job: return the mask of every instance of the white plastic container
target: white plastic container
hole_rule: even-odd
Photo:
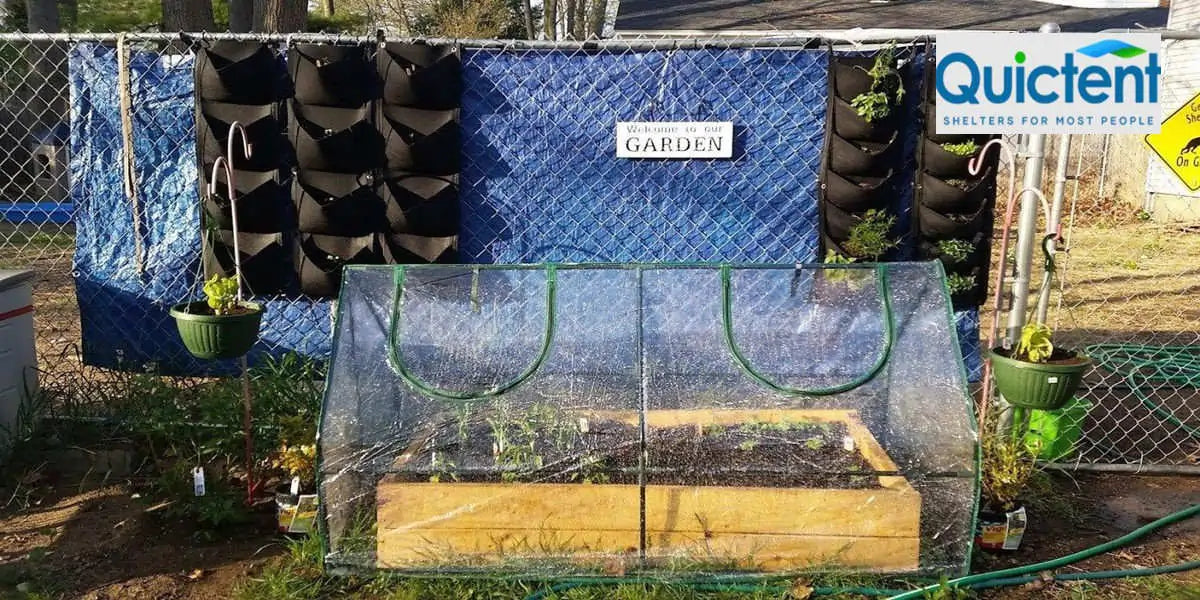
[[[0,463],[7,456],[11,445],[10,433],[17,429],[21,406],[38,389],[33,317],[32,290],[33,271],[0,270]]]

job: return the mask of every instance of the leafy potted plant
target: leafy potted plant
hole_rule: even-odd
[[[994,425],[986,427],[981,442],[982,464],[982,496],[977,533],[977,546],[992,550],[1014,550],[1018,548],[1027,525],[1026,509],[1020,502],[1037,470],[1037,457],[1039,450],[1036,442],[1031,443],[1020,433],[1000,431]]]
[[[316,442],[297,444],[290,444],[285,440],[275,454],[271,461],[271,466],[284,472],[288,477],[288,481],[277,488],[275,496],[278,530],[283,533],[297,533],[306,534],[313,530],[317,513],[318,499],[316,487]]]
[[[182,341],[190,353],[201,359],[228,359],[245,355],[257,340],[263,310],[260,304],[238,300],[238,281],[236,277],[222,277],[214,275],[203,287],[207,301],[187,302],[172,306],[169,314],[175,319]]]
[[[992,369],[997,388],[1009,404],[1022,408],[1044,410],[1057,410],[1073,397],[1091,360],[1075,351],[1055,347],[1052,341],[1052,333],[1049,327],[1041,323],[1030,323],[1023,328],[1018,342],[1010,351],[998,346],[990,350]]]

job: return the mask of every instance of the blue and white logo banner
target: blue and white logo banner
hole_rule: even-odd
[[[1160,129],[1159,91],[1162,75],[1159,34],[949,32],[936,35],[936,133],[1157,133]]]

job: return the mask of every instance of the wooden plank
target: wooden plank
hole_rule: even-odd
[[[870,489],[826,489],[651,485],[646,488],[646,528],[662,531],[882,536],[911,536],[919,532],[920,496],[914,490]],[[460,483],[380,483],[377,488],[379,527],[433,529],[507,529],[574,530],[585,517],[590,529],[602,531],[626,531],[640,528],[638,486],[626,485]]]
[[[649,565],[673,570],[736,569],[779,571],[816,568],[865,569],[900,572],[917,569],[920,540],[916,537],[800,536],[752,534],[704,534],[651,531],[647,533]],[[636,566],[638,532],[575,530],[549,532],[535,529],[522,529],[484,532],[474,529],[439,529],[432,530],[380,531],[376,563],[383,568],[416,568],[451,564],[462,566],[492,566],[560,560],[574,564],[621,565]]]
[[[887,489],[825,489],[694,486],[648,486],[646,492],[647,529],[687,532],[759,533],[903,537],[917,535],[919,531],[920,497],[914,490],[898,491]]]

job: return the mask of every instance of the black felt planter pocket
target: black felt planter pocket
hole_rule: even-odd
[[[861,212],[874,208],[885,208],[890,201],[892,174],[883,177],[855,176],[843,177],[831,171],[826,171],[824,200],[828,203],[849,212]]]
[[[374,126],[370,121],[368,109],[349,109],[325,107],[300,106],[292,104],[293,118],[289,133],[294,146],[296,160],[302,171],[307,169],[345,173],[360,173],[379,167],[382,157],[382,142]]]
[[[919,202],[925,206],[941,213],[974,213],[981,209],[987,202],[991,189],[990,170],[982,178],[960,180],[963,185],[957,185],[949,180],[943,180],[926,173],[920,174]]]
[[[343,266],[351,264],[381,264],[382,256],[374,235],[358,237],[345,237],[301,234],[296,255],[296,271],[299,277],[301,291],[307,295],[319,297],[337,297],[339,290]]]
[[[457,235],[459,231],[460,213],[456,178],[450,177],[430,177],[417,175],[390,178],[383,183],[382,193],[386,206],[389,229],[392,233],[406,233],[424,236],[445,237]]]
[[[419,172],[434,175],[451,175],[460,171],[460,133],[456,110],[436,111],[386,105],[382,107],[380,126],[385,138],[387,168]]]
[[[833,106],[833,129],[836,135],[848,140],[854,140],[874,142],[887,142],[896,137],[899,125],[898,115],[902,112],[898,107],[894,107],[887,117],[869,122],[858,114],[849,102],[836,97],[831,99]]]
[[[277,292],[286,288],[291,281],[290,249],[286,247],[283,233],[239,233],[238,240],[243,281],[246,291],[253,296]],[[235,271],[232,231],[220,230],[214,235],[209,235],[210,252],[206,259],[205,271],[210,274],[221,273],[230,277]]]
[[[296,175],[293,181],[292,196],[295,202],[298,219],[298,227],[301,232],[342,236],[363,236],[379,230],[385,218],[384,202],[376,193],[367,175],[320,172],[309,170]]]
[[[388,43],[377,55],[379,76],[383,83],[382,100],[386,103],[432,110],[446,110],[459,107],[461,92],[461,59],[456,46],[433,46],[422,44]]]
[[[246,130],[246,137],[251,145],[251,155],[248,159],[243,155],[240,136],[235,139],[235,154],[230,162],[235,169],[266,171],[278,168],[284,160],[286,145],[283,135],[283,128],[276,112],[277,104],[246,105],[211,102],[202,102],[200,108],[201,117],[197,119],[197,141],[201,164],[210,167],[216,158],[225,154],[229,132],[233,122],[240,122]],[[210,176],[206,171],[204,178]]]
[[[379,87],[373,63],[369,60],[367,48],[359,45],[311,44],[296,44],[288,51],[288,63],[295,90],[294,97],[296,101],[306,105],[357,108],[362,106],[377,96]]]
[[[268,104],[286,95],[287,87],[284,68],[275,50],[265,44],[253,42],[218,41],[197,50],[195,66],[195,84],[197,96],[203,100],[240,104]]]
[[[852,213],[838,208],[831,204],[826,204],[824,211],[824,217],[826,228],[826,233],[835,240],[848,240],[850,229],[860,221],[859,217]]]
[[[253,233],[270,233],[290,229],[294,226],[294,217],[285,189],[277,180],[276,171],[256,172],[235,170],[237,201],[238,231]],[[218,175],[216,188],[213,194],[205,194],[205,211],[208,219],[220,229],[233,230],[233,209],[228,198],[225,175],[221,171]]]
[[[406,234],[379,234],[380,244],[383,249],[385,261],[391,264],[457,263],[458,259],[456,238],[451,236],[443,237],[435,237]]]
[[[918,204],[918,220],[922,236],[929,239],[945,239],[950,238],[969,239],[977,232],[984,228],[987,223],[988,211],[983,208],[973,213],[940,213],[922,204]]]
[[[936,177],[944,179],[959,177],[970,177],[968,167],[971,160],[979,151],[966,156],[958,155],[950,152],[943,147],[942,143],[955,143],[953,142],[935,142],[927,138],[922,139],[923,150],[922,163],[926,172]]]
[[[829,169],[836,173],[845,176],[863,176],[880,175],[887,172],[891,158],[891,153],[895,145],[894,137],[890,143],[862,142],[851,142],[833,134],[830,138],[829,155]]]
[[[833,74],[835,81],[835,95],[848,101],[865,92],[869,92],[874,80],[868,72],[873,66],[875,61],[875,57],[834,57]]]

